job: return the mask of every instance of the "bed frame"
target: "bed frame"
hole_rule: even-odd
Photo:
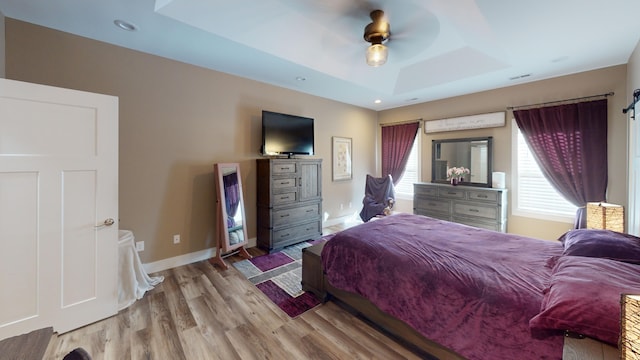
[[[325,299],[334,301],[342,307],[354,315],[362,319],[373,327],[397,341],[424,359],[439,359],[464,360],[465,358],[458,354],[426,338],[404,323],[396,318],[389,315],[379,309],[367,299],[355,294],[338,289],[333,287],[325,281],[325,288],[328,295]]]
[[[333,287],[326,279],[322,269],[321,254],[325,241],[303,249],[302,258],[302,290],[311,292],[324,302],[329,300],[333,301],[354,315],[362,319],[373,327],[397,341],[407,348],[423,358],[430,359],[464,360],[465,358],[452,350],[426,338],[402,321],[382,311],[367,299],[359,295]],[[617,348],[611,346],[589,338],[583,338],[565,337],[563,356],[563,360],[613,360],[620,359],[620,354]]]

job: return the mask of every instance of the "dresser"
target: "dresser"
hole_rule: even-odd
[[[257,246],[265,250],[271,252],[302,241],[321,238],[322,233],[322,190],[321,183],[322,159],[300,159],[262,158],[257,160]]]
[[[465,186],[453,186],[448,184],[430,183],[414,183],[413,213],[482,228],[503,232],[507,232],[507,189],[484,188]]]

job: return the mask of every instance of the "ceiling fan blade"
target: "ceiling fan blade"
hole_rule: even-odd
[[[398,26],[391,25],[391,35],[387,45],[390,50],[390,56],[392,56],[400,61],[408,59],[419,54],[431,46],[437,38],[440,32],[440,23],[435,15],[425,10],[418,14],[414,14],[406,16],[403,21],[397,21]]]
[[[369,15],[371,11],[380,8],[380,2],[365,0],[352,0],[348,1],[342,0],[280,0],[285,6],[294,10],[298,11],[303,14],[313,13],[320,16],[345,17],[365,21],[370,20]]]

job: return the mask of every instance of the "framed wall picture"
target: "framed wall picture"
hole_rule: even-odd
[[[352,139],[343,137],[332,137],[332,167],[332,181],[352,180]]]

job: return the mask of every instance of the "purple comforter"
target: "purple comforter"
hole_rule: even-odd
[[[560,243],[495,232],[416,215],[398,214],[351,228],[336,234],[325,246],[322,253],[323,266],[329,283],[335,287],[364,296],[385,312],[403,321],[428,338],[470,359],[562,359],[563,338],[559,336],[537,339],[531,336],[529,320],[539,313],[545,287],[551,275],[551,268],[545,264],[551,257],[561,255],[563,249]]]

